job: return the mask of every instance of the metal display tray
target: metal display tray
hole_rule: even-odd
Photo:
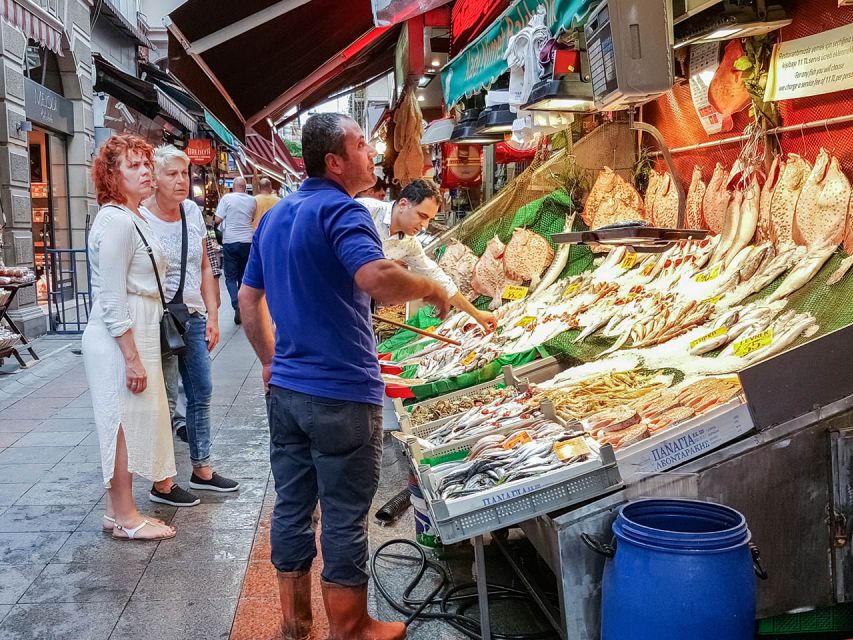
[[[465,498],[442,500],[436,497],[436,489],[442,476],[424,467],[417,468],[420,485],[426,499],[430,513],[443,542],[454,543],[520,523],[526,520],[601,496],[621,488],[622,482],[612,447],[606,445],[600,448],[599,457],[564,469],[536,477],[508,483]]]
[[[552,241],[559,244],[584,243],[625,244],[632,244],[637,241],[645,243],[654,242],[672,242],[691,239],[699,240],[705,238],[709,232],[702,230],[673,229],[665,228],[636,226],[588,231],[556,233],[552,235]]]
[[[699,457],[753,430],[753,422],[747,405],[737,397],[727,403],[699,416],[685,421],[615,453],[623,481],[628,484],[641,480],[645,476],[653,475]]]

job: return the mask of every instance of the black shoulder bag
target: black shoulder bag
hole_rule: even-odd
[[[186,344],[183,337],[186,331],[186,322],[189,316],[188,308],[183,302],[183,292],[187,255],[188,236],[185,216],[181,205],[182,229],[182,249],[180,282],[178,290],[170,303],[166,303],[158,269],[150,246],[138,226],[134,225],[145,247],[151,261],[163,308],[163,315],[160,322],[161,355],[183,355],[186,350]]]

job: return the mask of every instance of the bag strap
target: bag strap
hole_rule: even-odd
[[[188,230],[186,216],[182,202],[179,206],[181,216],[182,230],[181,261],[179,284],[171,303],[183,304],[183,295],[185,283],[188,249]]]
[[[153,254],[152,250],[144,235],[134,220],[134,226],[142,241],[145,247],[145,249],[151,261],[161,301],[164,311],[166,310],[166,304],[158,269]]]

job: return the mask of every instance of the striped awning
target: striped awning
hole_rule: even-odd
[[[61,39],[62,35],[61,30],[54,26],[17,2],[13,0],[0,0],[0,9],[2,13],[2,18],[8,22],[14,27],[22,31],[25,36],[35,40],[58,55],[62,55]]]
[[[198,121],[191,115],[177,102],[156,85],[154,85],[157,92],[158,103],[162,114],[166,115],[186,129],[191,134],[196,133]]]

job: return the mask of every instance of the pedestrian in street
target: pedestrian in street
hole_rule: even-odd
[[[277,495],[271,528],[271,560],[276,567],[283,620],[282,638],[290,640],[307,638],[311,628],[311,580],[309,571],[316,552],[311,517],[319,498],[321,509],[323,567],[321,584],[331,638],[338,640],[392,640],[406,637],[404,624],[375,621],[367,613],[368,549],[365,518],[378,485],[382,444],[382,400],[384,392],[370,319],[370,298],[391,305],[422,298],[436,306],[443,317],[448,309],[447,293],[439,283],[411,272],[385,258],[377,231],[367,210],[351,197],[374,183],[373,160],[375,153],[356,122],[345,115],[326,113],[309,117],[302,131],[303,155],[308,176],[298,191],[284,198],[260,223],[239,296],[246,334],[262,364],[271,434],[271,463]]]
[[[132,474],[136,473],[154,482],[162,481],[176,474],[168,405],[163,378],[160,344],[160,321],[163,311],[157,276],[166,272],[166,257],[163,248],[140,211],[140,202],[152,192],[152,147],[134,135],[114,135],[105,142],[93,164],[92,175],[100,209],[90,232],[88,244],[93,304],[82,342],[85,369],[91,395],[100,447],[104,483],[108,490],[103,526],[115,537],[136,540],[157,540],[175,537],[175,529],[158,520],[142,517],[132,495]]]
[[[488,332],[496,331],[498,322],[492,312],[477,309],[460,291],[450,276],[446,274],[436,262],[427,256],[416,235],[424,231],[437,214],[442,200],[438,186],[430,180],[418,179],[405,186],[396,201],[386,202],[370,197],[357,197],[357,201],[364,205],[370,212],[381,240],[386,258],[399,261],[415,272],[440,282],[450,297],[451,305],[467,313]]]
[[[170,406],[173,410],[177,401],[179,376],[186,394],[186,427],[193,471],[189,479],[191,489],[221,492],[237,491],[239,483],[215,473],[210,466],[211,433],[210,422],[210,405],[212,394],[212,380],[209,354],[219,341],[217,284],[207,254],[207,230],[201,211],[193,201],[188,199],[190,161],[184,152],[171,145],[162,145],[154,150],[154,194],[145,201],[141,211],[164,248],[168,264],[163,282],[166,301],[186,304],[188,314],[184,319],[186,352],[181,356],[167,355],[163,357],[163,370]],[[168,478],[153,485],[149,494],[150,501],[180,507],[199,505],[200,499]]]
[[[264,177],[259,180],[259,194],[255,196],[256,204],[256,208],[252,227],[256,229],[260,221],[270,208],[271,208],[281,199],[273,193],[272,183],[269,178]]]
[[[247,184],[244,178],[238,177],[233,180],[232,193],[224,195],[218,204],[214,221],[221,226],[222,234],[223,264],[226,283],[234,313],[234,322],[239,325],[242,321],[238,301],[238,293],[248,259],[254,231],[252,223],[255,214],[256,200],[246,192]]]

